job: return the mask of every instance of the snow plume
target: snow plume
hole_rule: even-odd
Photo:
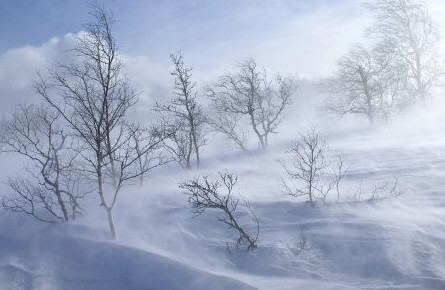
[[[0,288],[35,289],[179,289],[183,290],[214,289],[445,289],[444,193],[445,155],[443,133],[445,129],[443,91],[438,91],[427,104],[415,106],[390,121],[388,125],[372,128],[353,117],[333,121],[322,109],[324,96],[318,89],[316,82],[308,78],[298,80],[299,87],[282,123],[265,151],[255,150],[249,154],[243,154],[236,148],[229,148],[222,137],[214,135],[202,155],[202,167],[198,170],[184,171],[173,162],[149,174],[144,184],[125,187],[114,210],[118,239],[110,242],[106,217],[95,194],[88,195],[83,202],[88,215],[66,224],[49,225],[40,223],[25,215],[0,210]],[[333,162],[341,157],[348,169],[337,204],[335,197],[309,204],[304,197],[295,198],[285,194],[279,183],[285,172],[278,160],[287,157],[284,153],[303,134],[314,126],[327,140],[326,158]],[[223,170],[236,171],[238,178],[233,195],[243,195],[261,221],[258,248],[251,252],[236,247],[236,234],[219,221],[218,211],[210,210],[194,218],[186,196],[178,187],[179,183],[201,176],[215,176]],[[41,71],[58,60],[67,60],[76,35],[69,34],[59,39],[55,38],[39,46],[28,46],[7,51],[0,56],[0,93],[3,111],[8,111],[19,101],[32,102],[38,99],[31,86],[37,70]],[[125,69],[132,84],[142,93],[134,117],[151,120],[150,110],[153,103],[171,96],[172,81],[169,72],[168,55],[161,61],[141,56],[124,55]],[[2,156],[2,175],[10,174],[20,159]],[[282,55],[277,54],[269,59],[281,71],[292,49],[288,48]],[[201,86],[211,82],[221,73],[217,59]],[[254,228],[254,223],[242,209],[237,217],[247,230]],[[194,62],[199,52],[191,56],[191,65],[197,68],[197,82],[207,71]],[[257,59],[274,73],[275,68],[267,60]],[[270,42],[257,51],[277,51],[266,47],[278,45]],[[223,68],[233,67],[232,59],[228,56]],[[326,6],[318,16],[331,15]],[[310,38],[310,26],[295,23],[308,30],[306,37]],[[326,174],[320,182],[328,182],[333,174]],[[402,194],[390,194],[394,184]],[[288,35],[287,44],[295,40]]]

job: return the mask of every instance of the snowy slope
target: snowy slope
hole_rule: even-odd
[[[89,216],[66,225],[47,225],[17,214],[0,211],[0,289],[266,289],[445,289],[445,143],[436,127],[418,123],[417,131],[411,127],[411,134],[399,127],[370,131],[365,128],[327,133],[330,145],[329,156],[334,162],[340,155],[350,170],[343,184],[340,202],[312,205],[285,195],[278,183],[284,171],[277,160],[284,157],[284,150],[291,145],[296,135],[289,129],[284,134],[289,137],[277,143],[265,154],[241,155],[236,152],[208,153],[201,171],[184,172],[173,166],[154,173],[142,187],[127,188],[117,204],[115,215],[118,233],[117,241],[109,241],[105,216],[95,195],[89,197]],[[251,201],[251,205],[260,219],[261,226],[258,248],[251,252],[235,247],[236,234],[217,221],[218,213],[212,210],[193,219],[186,197],[178,187],[177,183],[201,175],[212,174],[225,169],[237,172],[239,180],[235,190]],[[388,200],[368,201],[374,185],[392,181],[397,178],[402,195]],[[240,211],[239,219],[249,232],[253,225],[245,211]],[[301,227],[304,231],[310,250],[300,252]],[[359,198],[356,193],[360,185],[362,190]]]
[[[83,235],[71,227],[65,228],[59,228],[31,225],[37,228],[23,233],[23,227],[13,233],[3,233],[1,238],[2,250],[0,257],[0,289],[105,289],[109,290],[130,289],[255,289],[238,281],[189,266],[154,253],[133,248],[107,241],[95,240],[72,236],[76,234]],[[20,219],[11,218],[8,222],[16,224]],[[8,228],[8,225],[2,224],[2,229]]]

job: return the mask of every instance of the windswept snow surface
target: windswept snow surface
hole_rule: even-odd
[[[173,165],[152,174],[143,187],[128,187],[121,196],[115,211],[118,235],[117,241],[109,241],[105,215],[96,196],[92,195],[88,199],[89,216],[68,224],[52,225],[43,224],[19,214],[0,212],[0,289],[170,289],[174,290],[223,289],[445,289],[445,141],[422,124],[416,124],[420,129],[409,134],[401,127],[370,131],[366,128],[343,131],[326,134],[330,145],[329,157],[334,163],[340,155],[349,169],[347,177],[341,187],[340,202],[334,202],[336,195],[330,197],[331,202],[311,205],[299,199],[284,195],[279,183],[283,170],[277,159],[285,158],[284,152],[298,135],[288,130],[286,140],[274,145],[265,153],[257,153],[247,156],[225,151],[203,155],[204,165],[200,171],[183,172]],[[225,169],[237,172],[239,181],[234,190],[249,200],[261,223],[258,248],[251,252],[235,246],[236,235],[217,220],[218,212],[211,210],[193,219],[187,199],[178,187],[179,182],[201,175],[213,175]],[[374,186],[394,182],[395,178],[403,195],[385,200],[369,200]],[[253,224],[246,210],[241,207],[238,217],[247,231],[254,231]],[[301,228],[305,231],[309,251],[300,251]]]
[[[0,289],[100,289],[109,290],[132,289],[242,289],[250,290],[254,288],[236,280],[193,267],[152,252],[135,248],[112,242],[82,237],[82,229],[71,227],[66,228],[42,227],[37,226],[32,229],[20,227],[7,232],[2,235],[2,251],[0,269]],[[4,217],[5,220],[15,224],[20,220]],[[11,228],[3,223],[2,228]]]

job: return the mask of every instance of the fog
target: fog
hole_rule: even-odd
[[[292,77],[297,86],[291,102],[283,111],[282,120],[276,131],[270,134],[267,148],[261,148],[248,119],[239,122],[247,134],[249,153],[244,152],[219,133],[206,128],[207,144],[200,150],[201,166],[187,171],[174,161],[149,171],[142,185],[138,180],[124,186],[113,210],[118,239],[111,241],[106,214],[95,190],[80,201],[88,215],[65,222],[43,223],[32,218],[32,214],[0,210],[0,288],[23,289],[365,289],[443,289],[445,285],[444,187],[445,161],[445,95],[443,79],[432,87],[425,102],[412,102],[385,121],[370,125],[365,116],[358,114],[332,115],[326,111],[326,100],[335,96],[323,89],[323,84],[337,72],[337,62],[356,43],[370,44],[365,30],[372,22],[361,1],[265,1],[185,1],[133,1],[127,4],[112,0],[106,3],[116,19],[115,31],[125,75],[138,94],[138,102],[129,110],[129,119],[148,127],[159,122],[159,117],[153,109],[154,104],[168,102],[174,95],[174,81],[169,53],[183,52],[186,67],[191,67],[196,84],[197,100],[212,117],[215,113],[208,91],[222,75],[236,74],[240,60],[253,57],[270,78],[279,73]],[[14,32],[0,47],[0,95],[2,122],[8,119],[18,104],[41,104],[45,102],[36,92],[37,71],[44,78],[48,77],[47,69],[59,63],[73,63],[78,57],[73,49],[77,37],[84,34],[81,21],[87,19],[88,1],[58,3],[50,13],[45,11],[50,2],[39,5],[19,1],[17,5],[0,3],[0,20],[5,12],[14,13],[0,22],[9,21]],[[204,176],[217,181],[219,172],[235,172],[238,179],[232,195],[240,200],[235,216],[248,233],[255,232],[255,224],[248,207],[241,201],[247,201],[259,220],[260,227],[257,247],[250,251],[237,242],[237,231],[220,222],[224,215],[218,208],[209,208],[201,215],[194,215],[187,191],[178,187],[183,182]],[[286,194],[284,161],[291,162],[289,152],[313,128],[327,145],[323,153],[327,165],[317,181],[326,191],[326,195],[312,204],[306,195],[296,197]],[[0,155],[0,195],[3,199],[12,193],[6,183],[8,176],[26,176],[26,157],[3,151]],[[433,20],[443,35],[445,4],[440,0],[424,1]],[[26,9],[33,9],[52,23],[26,31],[19,22],[32,13]],[[336,166],[340,160],[344,163],[345,175],[335,189]],[[444,58],[445,44],[443,37],[437,44],[438,59]],[[27,8],[18,16],[20,5]]]

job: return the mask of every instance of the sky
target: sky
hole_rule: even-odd
[[[358,8],[350,4],[355,1],[341,0],[299,0],[295,1],[283,0],[270,0],[266,1],[252,0],[239,1],[235,0],[216,1],[194,0],[183,1],[179,0],[162,1],[144,0],[127,1],[117,0],[100,1],[114,13],[117,22],[116,31],[122,42],[127,44],[126,49],[133,52],[153,52],[152,46],[162,46],[167,44],[178,45],[186,45],[192,47],[202,43],[213,44],[245,39],[250,41],[284,30],[291,19],[301,18],[321,9],[336,9],[342,6],[346,8]],[[42,0],[38,1],[26,0],[5,0],[0,2],[0,32],[8,39],[0,44],[0,51],[27,44],[37,45],[54,36],[62,36],[67,33],[79,31],[88,19],[87,11],[92,2],[88,0]],[[352,9],[345,13],[353,15]]]
[[[194,59],[222,58],[227,61],[252,56],[264,59],[264,62],[272,62],[271,58],[275,58],[285,50],[285,55],[297,59],[306,52],[305,47],[311,47],[311,51],[320,53],[320,58],[327,48],[321,38],[329,38],[335,35],[344,37],[345,29],[350,37],[360,36],[359,28],[364,20],[360,17],[362,6],[355,0],[317,0],[313,1],[301,0],[246,0],[240,1],[234,0],[216,1],[194,0],[183,1],[179,0],[162,1],[144,0],[128,1],[111,0],[102,2],[112,11],[116,18],[115,33],[119,43],[125,53],[146,57],[152,60],[166,58],[173,51],[182,50]],[[84,0],[67,0],[63,1],[51,0],[34,1],[28,0],[5,0],[0,2],[0,34],[6,36],[6,40],[0,43],[0,52],[26,45],[38,46],[54,37],[62,37],[68,33],[75,33],[82,29],[82,24],[88,21],[87,11],[91,2]],[[342,42],[335,41],[330,49],[341,49]],[[311,69],[301,69],[313,73]],[[318,37],[320,42],[313,43]],[[203,61],[203,65],[205,66],[208,61]],[[288,58],[287,62],[294,62]]]
[[[210,83],[220,74],[244,58],[253,57],[272,72],[288,73],[310,79],[328,76],[335,69],[335,61],[350,48],[352,44],[363,40],[364,32],[370,21],[361,0],[214,0],[168,0],[164,1],[150,0],[105,0],[101,2],[114,14],[115,21],[114,32],[126,64],[126,69],[130,79],[146,98],[155,95],[167,94],[171,87],[169,54],[181,50],[184,54],[186,63],[194,69],[196,79],[203,85]],[[19,101],[27,100],[33,93],[31,88],[36,72],[64,58],[65,52],[74,41],[74,35],[82,30],[84,24],[90,20],[88,11],[92,2],[88,0],[1,0],[0,5],[0,33],[2,37],[0,44],[0,99],[4,109]],[[445,6],[442,0],[427,0],[427,4],[436,22],[444,22]]]

